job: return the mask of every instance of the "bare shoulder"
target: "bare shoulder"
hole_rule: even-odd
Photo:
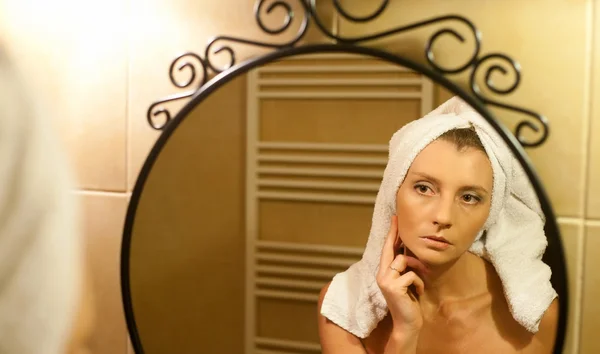
[[[559,302],[556,298],[550,305],[544,314],[540,322],[538,331],[534,336],[533,340],[531,343],[531,350],[526,351],[529,353],[536,354],[541,353],[539,354],[553,353],[559,316]]]
[[[366,353],[360,339],[337,325],[321,314],[321,308],[325,295],[329,289],[330,283],[328,283],[321,289],[318,301],[318,328],[322,352],[324,354],[334,354],[338,353],[357,354],[364,354]]]

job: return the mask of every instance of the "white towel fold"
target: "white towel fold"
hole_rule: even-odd
[[[493,188],[490,214],[483,227],[469,251],[491,262],[502,281],[505,296],[514,319],[530,332],[536,333],[543,314],[557,295],[550,282],[551,270],[541,259],[547,245],[544,229],[545,219],[536,194],[525,172],[500,136],[488,122],[460,98],[455,96],[424,117],[406,125],[392,136],[389,146],[389,158],[375,204],[370,233],[362,259],[334,277],[324,298],[320,313],[347,331],[361,338],[367,337],[388,312],[387,305],[375,279],[385,238],[389,229],[391,218],[395,213],[397,191],[414,159],[427,145],[449,130],[473,126],[486,150],[493,169]]]

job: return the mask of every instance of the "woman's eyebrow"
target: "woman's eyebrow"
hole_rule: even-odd
[[[428,174],[423,172],[416,171],[411,173],[413,173],[413,174],[421,177],[431,181],[436,184],[440,185],[442,184],[439,179],[436,178]],[[478,185],[469,185],[461,187],[461,190],[473,190],[481,192],[488,195],[490,194],[488,190],[482,186]]]
[[[473,190],[478,191],[483,194],[489,195],[490,193],[484,187],[477,185],[472,185],[470,186],[465,186],[460,189],[463,190]]]
[[[435,183],[436,184],[441,184],[441,182],[436,178],[426,173],[422,172],[414,172],[412,173],[421,177],[429,180]]]

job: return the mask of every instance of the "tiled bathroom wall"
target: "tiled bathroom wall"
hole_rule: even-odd
[[[178,92],[169,81],[168,70],[172,58],[186,51],[204,52],[205,45],[211,36],[223,34],[267,39],[257,26],[253,14],[254,0],[193,1],[189,0],[110,0],[91,4],[65,0],[50,2],[31,0],[12,2],[0,0],[0,38],[12,56],[28,74],[32,86],[48,104],[72,159],[78,178],[76,193],[83,206],[85,234],[90,248],[89,254],[97,292],[98,322],[93,344],[93,353],[124,354],[128,352],[127,336],[120,297],[119,264],[121,234],[128,200],[139,169],[158,134],[146,124],[146,110],[154,100]],[[340,21],[335,25],[342,34],[367,33],[446,13],[464,14],[483,31],[483,52],[499,51],[509,54],[521,63],[523,70],[522,84],[517,91],[504,99],[509,102],[522,105],[545,114],[551,122],[551,137],[543,147],[529,152],[554,204],[559,219],[567,254],[572,296],[570,325],[565,353],[600,353],[600,341],[596,333],[600,326],[600,304],[595,300],[600,294],[600,258],[595,255],[600,246],[600,104],[600,9],[594,0],[478,1],[476,6],[471,0],[431,0],[413,1],[395,0],[379,20],[365,27]],[[364,14],[374,11],[380,1],[346,0],[341,3],[353,14]],[[452,39],[442,39],[450,42],[440,48],[439,56],[469,52],[452,52]],[[238,56],[253,54],[257,48],[239,47]],[[404,36],[400,34],[391,45],[401,50]],[[414,32],[410,38],[425,38],[430,30]],[[331,2],[324,1],[323,11],[332,13]],[[519,116],[506,115],[508,124]],[[417,49],[422,50],[422,42],[418,42]]]

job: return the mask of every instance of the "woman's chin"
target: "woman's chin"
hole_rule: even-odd
[[[426,265],[429,266],[441,266],[450,263],[454,259],[453,255],[448,252],[441,252],[437,250],[433,250],[426,247],[420,247],[415,249],[413,253],[416,257],[418,259]]]

